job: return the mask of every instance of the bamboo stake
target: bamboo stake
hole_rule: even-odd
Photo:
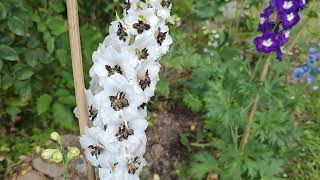
[[[240,151],[243,151],[246,144],[247,144],[249,137],[252,124],[253,124],[254,118],[257,108],[258,102],[259,104],[260,97],[259,93],[258,93],[255,98],[251,110],[249,114],[249,117],[247,125],[244,131],[243,136],[240,143]],[[269,56],[269,57],[266,61],[264,65],[262,73],[260,74],[259,81],[264,82],[266,78],[267,73],[269,68],[269,65],[271,60],[271,56]]]
[[[77,0],[66,0],[67,8],[68,19],[69,29],[69,35],[71,52],[72,62],[73,73],[77,106],[79,114],[79,118],[80,135],[84,134],[85,127],[88,127],[88,113],[86,105],[86,101],[84,91],[85,87],[84,82],[82,59],[81,46],[80,41],[79,22],[78,15]],[[89,180],[95,180],[95,172],[93,166],[86,160],[87,174]]]

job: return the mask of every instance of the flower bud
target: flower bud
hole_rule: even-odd
[[[51,158],[52,158],[53,154],[58,150],[56,149],[46,149],[42,151],[41,156],[43,159],[47,160]]]
[[[52,132],[50,136],[50,138],[54,141],[55,141],[59,144],[61,144],[61,140],[60,135],[56,132]]]
[[[63,160],[63,156],[61,152],[60,151],[56,151],[52,156],[52,161],[56,163],[61,163]]]
[[[80,150],[76,147],[68,147],[67,159],[70,160],[75,157],[79,156],[80,154]]]

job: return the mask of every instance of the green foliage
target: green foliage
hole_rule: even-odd
[[[42,132],[47,134],[46,129],[57,128],[61,131],[77,131],[78,124],[72,112],[76,105],[75,100],[70,54],[66,6],[64,0],[47,0],[43,1],[21,0],[4,0],[0,2],[0,90],[0,127],[1,136],[0,147],[9,150],[0,154],[6,155],[10,159],[15,160],[19,155],[27,153],[36,145],[41,145],[45,142],[40,140],[43,136]],[[91,64],[91,55],[93,51],[103,39],[107,31],[106,26],[115,15],[115,10],[120,9],[122,4],[115,0],[114,2],[104,1],[88,2],[90,1],[79,1],[80,15],[80,20],[81,40],[83,48],[85,74],[87,79],[88,71]],[[25,133],[21,133],[11,132],[12,127],[22,132],[26,129],[44,129]],[[7,164],[0,162],[0,174],[2,174],[3,170]],[[9,121],[13,118],[21,118],[21,122],[17,123]],[[109,7],[101,11],[91,11],[102,7]]]
[[[189,161],[177,164],[176,171],[180,179],[204,179],[210,174],[215,173],[219,174],[219,179],[233,180],[246,179],[281,179],[288,176],[293,179],[318,179],[319,173],[315,172],[318,168],[318,158],[312,155],[320,149],[316,142],[319,136],[314,134],[317,130],[310,130],[310,126],[319,127],[312,119],[313,124],[305,128],[304,122],[298,123],[303,117],[296,117],[296,113],[300,114],[304,111],[309,112],[307,118],[316,118],[320,115],[316,110],[318,103],[305,100],[318,98],[305,97],[305,87],[299,87],[288,83],[288,74],[291,70],[292,65],[285,59],[282,63],[272,59],[271,68],[266,82],[262,83],[257,80],[262,70],[265,57],[258,61],[252,43],[254,33],[250,35],[250,31],[255,31],[256,22],[248,18],[244,24],[240,18],[240,30],[236,31],[225,25],[227,21],[214,14],[206,13],[210,3],[220,3],[208,1],[199,1],[190,5],[195,11],[195,16],[201,19],[216,19],[225,23],[216,29],[220,36],[218,48],[214,48],[207,45],[208,39],[208,34],[201,34],[201,28],[194,27],[192,32],[185,30],[173,30],[175,40],[170,52],[163,60],[167,72],[175,71],[179,79],[178,83],[170,81],[170,97],[175,103],[179,102],[193,112],[203,114],[203,127],[199,128],[196,134],[192,133],[181,135],[180,141],[190,153]],[[248,114],[256,94],[260,94],[260,99],[248,143],[244,150],[240,151],[239,147],[243,132],[247,124]],[[260,3],[255,1],[245,1],[247,7],[241,6],[251,13],[251,17],[257,17]],[[313,32],[314,22],[304,29]],[[308,129],[309,139],[301,132],[304,128]],[[317,37],[311,33],[301,43],[312,37]],[[304,47],[299,50],[305,53]],[[184,26],[190,28],[191,23]],[[170,80],[176,77],[168,76]],[[295,167],[291,165],[300,162]],[[299,152],[302,146],[303,152]],[[306,176],[302,177],[302,171]],[[196,36],[193,32],[198,32]],[[187,42],[184,38],[189,38]]]

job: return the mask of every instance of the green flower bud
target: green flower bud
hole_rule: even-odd
[[[68,151],[67,156],[68,161],[72,160],[73,158],[79,156],[80,154],[80,150],[76,147],[68,147]]]
[[[46,149],[42,151],[41,156],[42,158],[46,160],[51,159],[53,155],[57,150],[58,149]]]
[[[63,160],[63,156],[61,152],[60,151],[56,151],[53,155],[52,157],[52,161],[56,163],[61,163]]]
[[[59,144],[61,144],[61,140],[60,135],[56,132],[52,132],[50,136],[50,138],[54,141],[55,141]]]
[[[75,157],[80,155],[80,150],[76,147],[68,147],[68,152],[70,152],[70,154],[71,154]]]

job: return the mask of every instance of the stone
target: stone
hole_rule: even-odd
[[[17,178],[17,180],[46,180],[46,177],[42,174],[36,171],[32,170],[23,175],[19,175]]]
[[[59,164],[47,162],[43,160],[39,157],[32,160],[32,164],[33,168],[42,173],[50,177],[55,178],[53,177],[58,177],[62,175],[64,170],[63,165],[64,164]]]
[[[61,139],[63,144],[64,145],[68,147],[76,147],[80,148],[79,137],[77,135],[69,134],[64,134],[66,135],[61,135]]]

